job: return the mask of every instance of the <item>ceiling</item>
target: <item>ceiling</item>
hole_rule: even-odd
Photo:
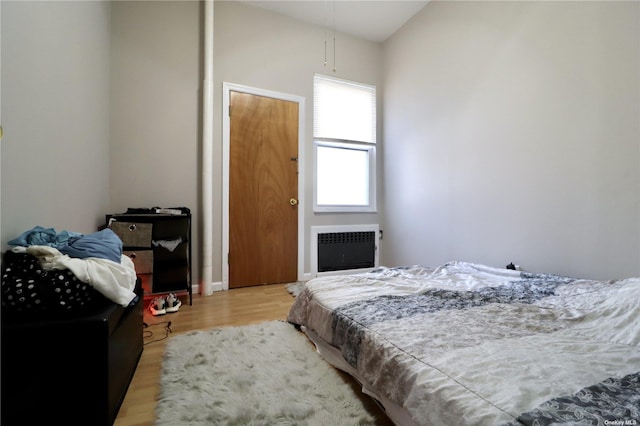
[[[274,1],[270,0],[237,0],[250,5],[266,9],[305,22],[329,28],[338,32],[347,34],[375,42],[383,42],[426,5],[429,1],[408,0],[287,0]]]

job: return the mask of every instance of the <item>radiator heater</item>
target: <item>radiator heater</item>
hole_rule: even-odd
[[[312,230],[315,241],[317,267],[316,271],[318,274],[335,272],[354,271],[360,272],[361,270],[370,269],[377,267],[378,225],[359,225],[357,226],[313,227]]]

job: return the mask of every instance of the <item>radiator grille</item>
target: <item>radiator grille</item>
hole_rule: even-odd
[[[375,256],[376,244],[374,231],[365,231],[361,232],[340,232],[324,233],[318,234],[318,272],[323,272],[367,268],[371,268],[375,266]]]

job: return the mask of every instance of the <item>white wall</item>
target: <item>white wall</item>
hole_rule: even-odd
[[[332,72],[333,59],[331,38],[328,47],[328,67],[324,66],[324,52],[325,28],[305,24],[259,8],[246,6],[238,2],[215,1],[214,48],[214,199],[219,201],[214,202],[214,230],[221,229],[222,171],[222,110],[222,83],[227,82],[304,97],[306,103],[305,120],[305,179],[304,188],[299,189],[305,191],[305,229],[298,232],[304,232],[305,243],[305,273],[310,271],[309,255],[310,229],[311,225],[360,224],[379,223],[381,214],[313,214],[313,156],[312,143],[313,74],[318,73],[378,86],[380,100],[382,96],[382,52],[381,45],[340,34],[336,34],[336,73]],[[220,279],[221,237],[216,234],[214,238],[214,279]],[[377,191],[379,212],[383,203],[381,191]],[[384,144],[379,128],[379,144]]]
[[[385,245],[383,263],[436,265],[453,259],[503,266],[512,261],[526,269],[602,279],[640,275],[640,2],[432,2],[385,44],[385,157]]]
[[[200,275],[200,170],[201,82],[202,78],[201,3],[194,1],[118,1],[112,3],[111,34],[111,73],[110,124],[111,136],[109,165],[110,175],[109,197],[110,203],[109,213],[121,213],[132,207],[189,207],[192,213],[193,282],[198,283]]]
[[[109,88],[109,2],[35,2],[3,1],[1,18],[2,88],[2,123],[4,130],[1,146],[2,245],[5,250],[10,239],[37,225],[85,233],[95,232],[104,219],[108,204]]]

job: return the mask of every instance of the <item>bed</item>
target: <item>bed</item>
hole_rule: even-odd
[[[363,391],[376,399],[397,425],[534,425],[555,424],[640,425],[640,278],[609,281],[586,280],[549,274],[532,273],[465,262],[450,262],[438,267],[407,267],[385,268],[353,275],[321,277],[308,281],[296,299],[288,315],[288,321],[300,326],[328,362],[352,375],[361,383]]]

